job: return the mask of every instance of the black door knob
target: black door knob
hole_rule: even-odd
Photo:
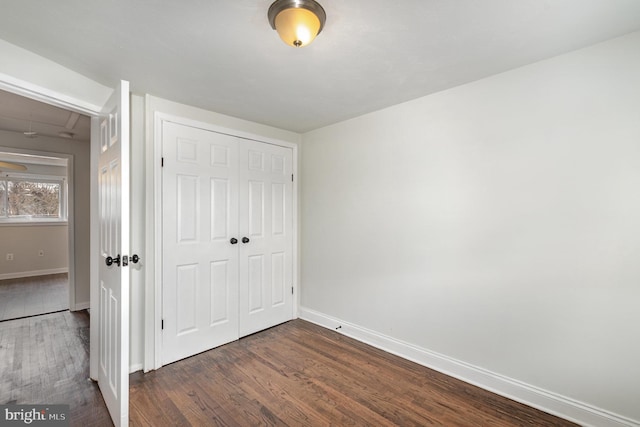
[[[250,239],[246,237],[243,237],[242,239],[242,243],[246,244],[246,243],[250,242]]]
[[[136,254],[135,254],[130,258],[131,262],[135,264],[139,262],[140,259],[138,255]]]
[[[230,242],[232,245],[239,243],[238,242],[237,238],[232,238],[231,237]]]
[[[117,264],[115,265],[120,266],[121,258],[120,254],[118,254],[117,257],[113,258],[109,256],[107,257],[105,261],[107,266],[111,266],[113,264]]]

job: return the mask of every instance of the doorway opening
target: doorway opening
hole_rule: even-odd
[[[73,223],[69,222],[69,212],[73,207],[73,188],[69,188],[68,182],[72,174],[72,158],[66,155],[54,155],[50,153],[6,147],[0,154],[0,321],[27,317],[66,310],[74,306],[71,282],[74,278],[70,264],[74,251],[72,237]]]

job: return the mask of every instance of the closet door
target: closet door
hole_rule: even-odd
[[[293,319],[293,263],[292,149],[284,147],[244,140],[239,153],[240,163],[240,250],[239,297],[240,304],[239,335],[244,336]]]
[[[240,140],[234,137],[182,125],[164,122],[162,129],[163,153],[163,293],[162,363],[166,364],[238,339],[238,248],[241,244],[231,239],[238,239],[238,144]]]

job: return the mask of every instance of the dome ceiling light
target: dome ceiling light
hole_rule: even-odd
[[[294,47],[303,47],[311,43],[322,30],[326,20],[326,15],[324,10],[320,4],[313,0],[276,0],[270,7],[268,11],[268,19],[272,28],[276,30],[283,41],[287,44]]]

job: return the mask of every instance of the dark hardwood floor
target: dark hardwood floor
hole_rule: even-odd
[[[136,373],[130,376],[130,426],[329,426],[575,426],[569,422],[517,403],[301,320],[296,320],[178,362],[146,374]],[[0,403],[50,404],[61,403],[70,404],[71,426],[112,426],[106,407],[96,384],[88,380],[89,362],[89,319],[86,312],[73,313],[69,311],[0,323]]]
[[[132,374],[130,384],[130,413],[132,426],[242,426],[265,425],[323,426],[327,425],[388,426],[574,426],[574,424],[496,395],[361,343],[339,334],[301,320],[296,320],[145,374]]]
[[[56,313],[0,322],[0,404],[70,404],[70,426],[108,426],[112,425],[105,405],[97,385],[89,379],[89,317],[86,311],[78,312],[65,311]]]

